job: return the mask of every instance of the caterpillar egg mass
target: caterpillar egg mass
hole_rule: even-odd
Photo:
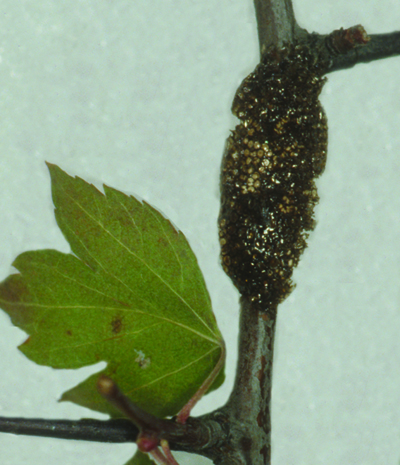
[[[306,246],[307,232],[314,228],[313,209],[318,200],[314,179],[323,172],[326,160],[327,138],[327,127],[326,118],[318,99],[324,82],[322,70],[317,67],[306,48],[292,47],[283,57],[267,56],[242,83],[236,93],[231,110],[241,120],[227,140],[221,168],[221,208],[219,220],[222,266],[242,295],[260,303],[269,312],[276,311],[277,304],[285,298],[292,288],[291,274]]]

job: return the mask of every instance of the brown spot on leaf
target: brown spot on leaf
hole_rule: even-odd
[[[66,330],[66,334],[69,336],[72,336],[72,331],[70,330]]]
[[[122,319],[123,319],[122,317],[117,315],[118,316],[115,316],[111,322],[112,333],[117,334],[121,332],[123,324]]]

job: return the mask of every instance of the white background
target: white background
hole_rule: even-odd
[[[184,232],[197,255],[211,295],[215,312],[228,346],[227,380],[223,388],[205,398],[195,410],[195,415],[222,405],[230,392],[234,374],[238,308],[236,291],[219,266],[216,220],[219,208],[218,173],[225,138],[236,123],[229,110],[237,85],[257,64],[258,46],[252,0],[51,0],[2,0],[0,14],[0,281],[12,271],[11,262],[22,251],[43,248],[69,249],[54,221],[46,160],[101,187],[101,182],[141,197],[156,206]],[[331,74],[321,97],[329,120],[329,154],[326,172],[318,182],[321,201],[316,211],[318,225],[294,277],[298,287],[279,309],[273,392],[273,465],[399,465],[400,456],[400,181],[399,89],[400,57]],[[0,415],[53,418],[103,417],[71,404],[56,402],[60,394],[100,367],[75,371],[55,370],[34,365],[15,349],[25,338],[23,332],[11,325],[6,314],[0,314]],[[0,464],[11,465],[54,463],[61,465],[122,465],[132,455],[133,445],[111,445],[0,435]],[[400,3],[396,0],[321,0],[296,0],[295,9],[299,25],[321,33],[362,23],[371,34],[400,29]],[[200,457],[177,454],[181,465],[209,463]]]

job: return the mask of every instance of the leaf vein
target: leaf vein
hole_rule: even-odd
[[[182,296],[175,291],[172,286],[168,283],[157,273],[140,257],[136,254],[123,243],[107,229],[94,217],[73,197],[67,192],[63,189],[64,193],[71,201],[96,224],[107,234],[131,255],[140,261],[146,267],[163,283],[176,295],[201,322],[213,335],[216,335],[214,331],[209,326],[191,306],[186,301]],[[105,270],[103,266],[90,254],[96,261],[100,265],[103,270]],[[71,231],[75,236],[79,239],[75,232]],[[81,244],[83,242],[80,240]],[[123,282],[119,280],[121,283]]]
[[[217,347],[210,350],[201,356],[176,370],[170,372],[165,374],[164,375],[157,378],[144,385],[135,388],[129,391],[127,391],[127,395],[132,394],[132,393],[141,389],[145,389],[151,385],[156,383],[170,376],[172,376],[188,368],[192,365],[199,362],[213,352],[219,348],[220,347]]]

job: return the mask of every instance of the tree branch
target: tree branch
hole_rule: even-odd
[[[282,49],[288,43],[293,43],[295,37],[298,37],[307,32],[300,28],[295,20],[293,8],[291,0],[254,0],[255,9],[257,21],[260,52],[261,58],[271,49]]]
[[[249,296],[241,298],[241,309],[239,343],[239,354],[235,384],[227,404],[211,413],[198,418],[188,418],[186,422],[187,410],[183,412],[181,421],[159,419],[138,408],[125,397],[111,380],[100,380],[100,390],[102,394],[128,416],[137,426],[133,425],[130,420],[81,420],[77,421],[10,418],[0,418],[0,432],[5,432],[57,438],[107,442],[135,442],[142,439],[139,445],[143,450],[161,446],[168,463],[173,463],[168,448],[204,455],[219,465],[270,465],[271,447],[270,443],[271,429],[270,405],[272,381],[273,349],[276,318],[276,308],[266,309]],[[306,45],[315,61],[322,74],[351,67],[358,63],[364,63],[400,54],[400,32],[367,36],[361,26],[337,30],[328,35],[310,34],[296,24],[291,0],[254,0],[257,19],[260,49],[262,60],[268,55],[271,62],[280,60],[279,53],[273,54],[293,44]],[[285,132],[293,107],[286,113],[287,119],[274,120],[273,135]],[[240,231],[241,237],[253,238],[258,229],[264,234],[263,228],[256,227],[252,230]],[[287,156],[297,155],[300,145],[286,145]],[[266,157],[269,149],[268,144],[260,144],[257,148],[260,157]],[[249,155],[254,144],[246,138],[249,149],[243,150],[250,163],[254,163]],[[244,109],[252,112],[259,99],[253,99]],[[268,215],[268,208],[264,206],[259,213],[262,223]],[[281,197],[287,200],[287,205],[283,203],[279,206],[288,213],[291,206],[287,197]],[[253,178],[247,190],[256,188],[258,178]],[[280,99],[291,91],[285,87],[279,95]],[[245,122],[247,126],[255,121],[251,114]],[[294,262],[289,257],[281,262]],[[238,155],[241,150],[235,148],[234,155]],[[271,113],[277,109],[268,108]],[[311,59],[309,65],[315,66]]]
[[[400,32],[391,32],[393,33],[381,34],[373,34],[369,36],[370,40],[365,45],[351,49],[345,54],[338,54],[331,56],[331,62],[326,73],[350,68],[360,63],[367,63],[382,59],[400,55]]]
[[[99,420],[90,419],[72,420],[55,420],[33,419],[0,417],[0,432],[4,433],[62,439],[109,443],[136,443],[140,430],[129,420],[125,419]],[[170,423],[171,428],[164,436],[168,439],[172,450],[185,451],[199,454],[214,459],[226,436],[225,418],[217,411],[199,418],[189,418],[185,425],[178,424],[173,420],[156,420]]]
[[[318,59],[327,64],[326,73],[350,68],[360,63],[367,63],[386,58],[400,55],[400,32],[395,32],[384,34],[373,34],[368,37],[362,26],[356,26],[346,29],[340,29],[326,35],[322,35],[315,33],[311,34],[297,24],[295,19],[291,0],[254,0],[257,22],[260,52],[262,58],[272,49],[279,50],[290,44],[296,43],[308,43],[314,53],[318,55]]]
[[[240,463],[251,465],[262,464],[269,464],[271,451],[270,441],[271,429],[270,401],[271,395],[274,339],[276,319],[276,312],[267,312],[248,299],[241,297],[241,308],[238,358],[235,385],[225,408],[229,413],[229,418],[231,425],[230,432],[235,437],[235,442],[241,445],[240,451],[242,456]]]
[[[53,420],[35,419],[13,418],[0,417],[0,432],[21,435],[39,436],[43,437],[63,439],[113,443],[135,442],[139,432],[138,428],[130,421],[125,419],[101,420],[86,419],[76,420]]]
[[[140,429],[136,441],[140,451],[151,453],[154,459],[161,463],[172,465],[177,464],[169,449],[185,450],[212,458],[217,458],[216,452],[226,443],[226,436],[218,420],[218,411],[200,418],[188,418],[184,423],[180,422],[178,417],[171,420],[167,419],[161,419],[145,411],[133,403],[125,396],[111,379],[105,376],[101,376],[98,381],[98,389],[101,395],[125,415]]]

